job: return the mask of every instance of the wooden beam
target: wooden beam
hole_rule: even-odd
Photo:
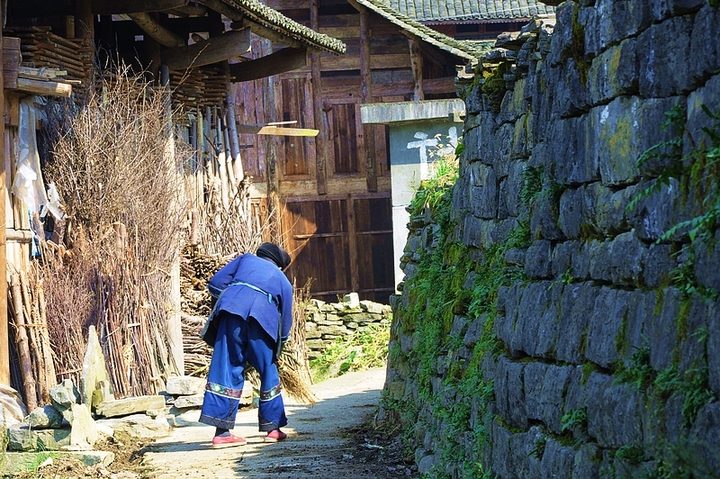
[[[230,64],[230,71],[231,81],[236,82],[241,82],[259,79],[297,69],[304,68],[307,64],[307,48],[285,48],[258,59],[245,62]]]
[[[344,55],[324,55],[321,57],[322,71],[360,70],[360,56],[350,56],[346,54]],[[410,58],[406,52],[401,54],[394,54],[372,55],[370,62],[371,69],[389,69],[410,68]]]
[[[180,47],[186,45],[186,41],[171,31],[156,22],[151,16],[146,13],[132,13],[128,15],[147,35],[160,44],[166,47]]]
[[[92,0],[92,13],[98,15],[128,14],[133,13],[141,13],[165,11],[175,9],[182,8],[188,5],[188,0]]]
[[[250,28],[237,31],[229,31],[219,36],[200,41],[194,44],[166,50],[162,52],[162,62],[171,70],[180,70],[212,64],[245,54],[250,50],[251,41],[250,36]]]
[[[225,16],[233,21],[241,21],[243,17],[242,13],[232,8],[225,3],[221,0],[202,0],[202,3],[211,9]]]
[[[10,374],[9,341],[7,306],[0,308],[0,384],[10,386],[11,382]],[[7,249],[6,230],[7,226],[3,220],[3,225],[0,229],[0,300],[1,304],[8,305],[7,276]],[[6,218],[6,176],[12,172],[6,172],[4,166],[6,163],[5,152],[10,150],[10,148],[5,148],[5,121],[0,121],[0,136],[3,140],[3,147],[0,151],[0,165],[4,165],[0,173],[0,218]],[[5,94],[0,94],[0,111],[5,111]],[[0,10],[0,23],[4,24],[4,10]],[[0,85],[3,84],[3,76],[2,68],[0,68]],[[3,62],[3,54],[0,48],[0,66]],[[2,32],[0,29],[0,44],[2,44]]]
[[[326,77],[323,81],[323,92],[327,97],[340,98],[356,95],[359,87],[358,82],[350,84],[346,78],[339,80]],[[423,90],[425,95],[454,94],[458,91],[455,82],[455,77],[446,77],[434,79],[423,79]],[[409,80],[390,83],[392,84],[376,83],[373,84],[373,94],[376,99],[389,96],[396,96],[400,92],[411,92],[413,87],[413,82]]]
[[[242,26],[251,28],[252,32],[273,42],[280,43],[288,47],[297,48],[306,47],[302,42],[293,38],[271,29],[245,18],[242,21]]]
[[[275,135],[280,136],[304,136],[313,137],[318,135],[319,130],[314,129],[281,127],[270,125],[258,126],[260,125],[237,125],[237,132],[243,134]]]
[[[208,12],[208,8],[203,5],[187,5],[182,7],[174,8],[167,12],[180,16],[195,16],[200,17],[205,16]]]
[[[24,92],[47,96],[70,97],[72,92],[72,85],[64,83],[46,81],[42,81],[23,78],[18,78],[18,84],[17,89]]]

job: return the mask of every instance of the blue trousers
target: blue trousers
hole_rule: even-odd
[[[218,332],[211,361],[203,404],[199,422],[225,429],[233,429],[244,382],[244,372],[246,363],[256,369],[260,376],[261,387],[258,417],[260,431],[270,431],[285,426],[287,421],[277,365],[274,361],[275,341],[262,328],[254,317],[246,320],[239,316],[222,311],[217,319],[218,325]]]

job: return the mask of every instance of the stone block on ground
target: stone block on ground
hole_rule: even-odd
[[[7,438],[8,442],[7,449],[11,451],[36,451],[40,450],[51,451],[56,451],[71,445],[71,428],[34,430],[24,426],[12,427],[7,429]]]
[[[49,429],[62,427],[63,423],[63,415],[51,405],[44,405],[46,406],[39,407],[30,412],[27,418],[27,423],[31,428],[38,429]]]
[[[96,415],[108,418],[128,415],[151,410],[160,410],[165,408],[165,397],[160,395],[150,395],[146,396],[129,397],[117,400],[103,402],[96,407]]]
[[[0,424],[5,425],[5,427],[21,423],[28,413],[25,405],[20,394],[14,389],[6,385],[0,385]]]
[[[49,392],[51,404],[59,411],[68,422],[72,422],[72,405],[77,404],[80,396],[79,392],[71,379],[66,379],[60,384],[51,388]]]
[[[88,408],[85,404],[76,404],[72,406],[73,419],[71,425],[71,448],[75,450],[90,450],[98,439],[99,435],[96,424]]]
[[[204,394],[194,394],[196,395],[181,396],[174,400],[174,406],[179,409],[198,408],[202,406],[204,397]]]
[[[178,396],[190,396],[202,393],[205,389],[206,383],[207,383],[206,379],[192,376],[173,376],[168,378],[166,386],[166,392],[171,395]]]
[[[119,418],[115,418],[101,419],[97,421],[99,426],[104,427],[109,426],[116,432],[120,431],[137,438],[156,439],[166,437],[170,434],[170,426],[168,420],[163,417],[153,418],[144,414],[135,414]]]

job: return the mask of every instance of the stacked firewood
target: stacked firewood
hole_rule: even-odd
[[[195,68],[187,71],[177,72],[171,72],[170,79],[170,88],[173,93],[173,101],[177,102],[182,104],[182,109],[191,110],[198,107],[203,108],[207,106],[213,106],[221,104],[225,101],[227,93],[227,85],[229,82],[229,74],[217,67],[207,66],[209,67]]]
[[[22,62],[26,66],[37,68],[48,68],[67,72],[67,76],[62,80],[74,83],[74,88],[76,92],[76,96],[81,93],[88,83],[90,73],[92,69],[91,50],[88,45],[77,39],[67,39],[53,33],[50,26],[28,26],[8,28],[5,33],[21,39]]]
[[[202,377],[206,375],[212,353],[212,350],[199,336],[211,310],[211,296],[207,289],[207,282],[230,258],[200,254],[195,247],[187,247],[181,259],[181,312],[185,369],[186,374]]]

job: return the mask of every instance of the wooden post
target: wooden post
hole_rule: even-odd
[[[270,240],[281,245],[281,235],[280,220],[281,216],[279,196],[278,152],[276,139],[272,135],[268,135],[266,141],[267,179],[267,204],[268,212]],[[262,81],[265,85],[264,92],[266,111],[270,112],[270,121],[276,121],[275,106],[275,96],[274,77],[268,77],[266,81]]]
[[[359,262],[357,242],[356,213],[355,215],[354,200],[352,194],[348,194],[346,199],[348,215],[348,237],[350,269],[351,287],[351,292],[358,292],[359,288]]]
[[[360,43],[361,47],[360,58],[361,102],[365,104],[372,103],[373,99],[372,92],[372,84],[370,60],[370,43],[371,33],[368,9],[351,0],[351,4],[360,12]],[[378,188],[377,183],[376,163],[375,154],[375,141],[373,127],[372,125],[364,125],[360,123],[358,126],[362,132],[364,147],[360,150],[363,152],[366,168],[366,176],[367,190],[371,192],[376,192]]]
[[[315,123],[314,128],[320,130],[319,134],[316,138],[316,186],[318,195],[323,195],[327,194],[327,162],[332,156],[329,154],[330,150],[329,126],[327,120],[327,113],[324,109],[322,94],[322,88],[320,52],[313,52],[310,56],[311,65],[312,87],[312,96],[311,100],[313,104]],[[310,5],[310,18],[311,28],[316,31],[319,31],[319,19],[318,4],[319,0],[311,0]]]
[[[413,35],[409,39],[411,65],[413,76],[413,101],[420,101],[424,100],[423,81],[423,58],[420,50],[419,39]]]
[[[282,233],[280,225],[281,216],[279,194],[278,149],[278,141],[273,135],[265,135],[265,141],[267,204],[269,240],[278,244],[282,244]],[[263,93],[262,106],[266,114],[265,123],[279,121],[277,113],[278,109],[275,87],[275,76],[269,76],[261,80]],[[260,41],[262,55],[272,52],[271,40],[264,39]]]
[[[92,0],[77,0],[75,3],[75,19],[74,23],[75,27],[75,37],[83,40],[83,41],[89,48],[91,56],[91,64],[94,64],[95,47],[94,42],[94,16],[92,12]]]
[[[181,291],[180,282],[181,276],[180,272],[181,252],[179,248],[173,256],[170,273],[171,303],[167,324],[170,353],[178,374],[184,374],[184,355],[181,316]],[[166,167],[177,172],[176,163],[172,108],[169,85],[169,71],[163,64],[160,68],[160,76],[165,112],[166,127],[164,131],[165,139],[165,157],[167,161]],[[181,189],[178,194],[176,208],[184,207],[185,192]]]
[[[7,255],[7,249],[6,230],[8,225],[3,221],[0,231],[0,302],[3,306],[0,309],[0,384],[6,385],[10,386],[9,339],[7,310],[8,300]],[[7,173],[3,167],[0,174],[0,218],[6,219],[6,177]],[[5,144],[0,149],[0,165],[5,165]],[[0,136],[5,142],[5,123],[4,120],[0,122]],[[0,111],[4,111],[5,105],[5,97],[4,93],[0,97]],[[0,23],[4,23],[3,12],[4,11],[0,10]],[[3,82],[2,69],[0,69],[0,86]],[[2,64],[2,49],[0,49],[0,64]],[[0,46],[2,43],[2,33],[0,30]]]

